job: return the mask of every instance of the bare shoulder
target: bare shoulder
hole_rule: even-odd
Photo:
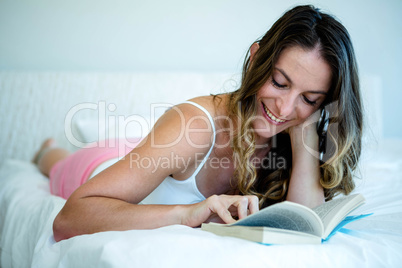
[[[211,95],[207,96],[202,96],[191,99],[189,101],[196,103],[200,105],[207,110],[212,117],[212,118],[216,118],[227,115],[226,105],[228,97],[228,95],[220,95],[214,96]]]
[[[234,132],[234,123],[230,117],[229,119],[227,104],[229,100],[229,94],[224,94],[216,96],[207,96],[199,97],[189,100],[200,105],[205,108],[212,117],[215,130],[215,147],[214,151],[216,156],[226,156],[232,154],[229,144],[230,144],[230,137],[233,130]],[[202,111],[198,111],[198,113],[203,113]],[[197,109],[195,106],[193,109]]]
[[[180,137],[184,139],[182,143],[180,143],[186,145],[188,151],[199,153],[202,152],[206,153],[212,145],[214,134],[220,133],[223,126],[222,122],[226,120],[227,114],[226,103],[229,95],[221,95],[217,96],[203,96],[190,99],[189,101],[203,107],[201,108],[189,103],[184,102],[173,107],[162,116],[155,125],[153,130],[156,136],[159,136],[162,132],[170,135],[163,135],[165,139],[168,138],[176,140]],[[165,140],[165,144],[170,142]],[[222,135],[218,135],[218,139]]]
[[[175,141],[174,145],[180,145],[186,147],[185,150],[193,152],[198,152],[201,150],[191,150],[194,149],[209,148],[211,137],[213,134],[212,124],[207,115],[203,110],[189,103],[184,102],[174,106],[162,115],[155,124],[151,132],[152,137],[165,144],[171,144]],[[209,114],[214,118],[214,108],[212,102],[212,97],[206,96],[192,99],[190,101],[199,105],[206,109]]]

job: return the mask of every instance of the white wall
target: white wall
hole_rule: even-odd
[[[286,0],[279,1],[255,0],[205,0],[201,1],[159,0],[138,1],[130,0],[107,1],[103,0],[72,0],[68,1],[52,0],[0,0],[0,70],[29,71],[140,71],[151,72],[158,71],[231,72],[235,73],[239,71],[248,46],[268,29],[273,22],[287,9],[296,4],[305,2]],[[385,137],[402,137],[402,125],[399,117],[402,113],[402,105],[398,104],[402,97],[400,82],[402,75],[400,64],[402,60],[402,22],[400,14],[402,10],[402,0],[368,0],[364,1],[342,0],[309,1],[336,15],[350,31],[360,66],[361,73],[379,75],[383,84],[384,130]]]

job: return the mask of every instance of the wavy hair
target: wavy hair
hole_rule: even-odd
[[[330,200],[339,193],[348,194],[354,189],[353,173],[357,166],[361,151],[361,143],[363,124],[363,118],[357,65],[351,39],[345,27],[332,16],[324,13],[312,6],[307,5],[294,7],[277,20],[267,33],[258,41],[259,47],[253,58],[253,64],[250,64],[250,49],[247,54],[244,63],[240,88],[230,94],[228,105],[229,117],[237,118],[240,123],[238,131],[233,134],[232,141],[233,156],[236,165],[235,176],[238,188],[242,194],[250,194],[257,195],[260,200],[260,207],[284,200],[286,196],[290,178],[292,161],[290,140],[289,135],[281,133],[272,138],[270,154],[276,158],[284,157],[286,164],[276,169],[261,169],[257,171],[252,162],[252,157],[255,151],[255,134],[252,130],[252,118],[257,114],[257,105],[256,96],[258,91],[271,76],[275,65],[282,51],[287,48],[298,46],[306,50],[311,50],[318,46],[321,55],[331,68],[332,72],[332,80],[328,95],[320,108],[326,107],[330,115],[328,134],[328,149],[320,166],[321,177],[320,182],[324,190],[326,200]]]

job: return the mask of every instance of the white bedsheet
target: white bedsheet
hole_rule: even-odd
[[[167,267],[354,267],[402,267],[402,157],[398,156],[402,147],[389,146],[388,149],[366,155],[362,170],[363,179],[357,182],[356,192],[362,193],[367,199],[366,204],[358,209],[355,214],[373,212],[374,215],[348,225],[325,243],[320,245],[298,245],[266,246],[230,237],[219,237],[201,230],[177,225],[151,230],[136,230],[121,232],[106,232],[75,237],[58,243],[54,242],[52,234],[52,221],[63,205],[65,200],[49,194],[48,182],[31,163],[15,160],[7,160],[0,168],[0,233],[1,237],[0,262],[2,268],[15,267]]]

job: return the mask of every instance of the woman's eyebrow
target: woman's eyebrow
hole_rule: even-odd
[[[275,67],[274,69],[280,72],[289,82],[290,83],[292,84],[292,80],[290,78],[286,73],[285,71],[279,68]],[[317,94],[329,95],[326,93],[328,92],[323,91],[308,91],[308,93]]]

